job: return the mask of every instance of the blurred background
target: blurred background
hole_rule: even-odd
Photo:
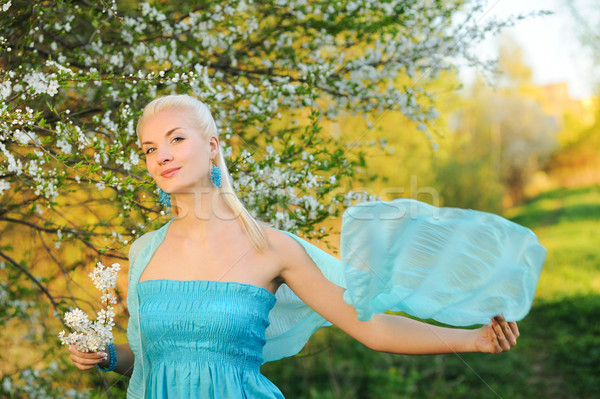
[[[492,73],[463,64],[456,75],[443,76],[438,82],[442,107],[438,125],[442,134],[429,139],[407,132],[399,137],[387,137],[389,144],[402,161],[399,168],[389,170],[387,161],[378,153],[373,155],[376,174],[384,176],[382,184],[371,186],[374,194],[381,194],[385,187],[402,187],[419,199],[429,202],[438,194],[443,205],[484,210],[498,213],[533,230],[549,251],[531,313],[520,323],[521,336],[515,349],[499,356],[472,354],[413,357],[402,357],[372,353],[338,331],[320,331],[304,351],[305,357],[286,359],[279,364],[267,364],[266,374],[295,397],[310,386],[310,398],[361,397],[386,398],[600,398],[598,385],[600,370],[600,329],[594,319],[600,312],[600,239],[597,232],[600,225],[600,129],[598,93],[600,14],[594,1],[535,1],[501,0],[490,1],[482,20],[505,17],[542,9],[551,10],[552,14],[524,20],[477,45],[475,50],[481,57],[498,62]],[[386,114],[376,123],[382,134],[402,121]],[[444,91],[451,80],[463,87],[455,92]],[[354,122],[340,122],[339,131],[347,134]]]

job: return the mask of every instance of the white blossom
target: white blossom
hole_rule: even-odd
[[[116,284],[117,273],[120,269],[120,265],[115,263],[108,267],[99,262],[89,275],[96,288],[102,292],[101,301],[106,304],[106,308],[99,310],[95,321],[91,321],[88,316],[81,309],[77,308],[65,314],[65,324],[74,331],[67,335],[65,331],[59,332],[58,336],[62,344],[76,346],[78,350],[93,352],[100,350],[104,350],[113,339],[112,328],[115,325],[114,320],[115,314],[111,305],[116,303],[116,297],[112,292]]]
[[[47,94],[53,96],[57,94],[60,86],[57,80],[55,74],[46,74],[42,72],[30,72],[23,77],[23,81],[28,84],[28,88],[33,90],[37,94]]]
[[[65,323],[70,327],[74,329],[81,330],[85,330],[91,328],[91,323],[87,315],[80,309],[77,308],[65,314]]]
[[[71,154],[72,150],[72,145],[69,143],[63,138],[62,138],[58,140],[57,140],[56,144],[59,149],[61,149],[64,154]]]
[[[2,82],[0,84],[0,99],[6,99],[11,95],[12,91],[11,83],[9,80]]]
[[[115,263],[108,267],[103,265],[101,262],[98,262],[96,267],[89,275],[97,289],[101,291],[107,291],[114,288],[116,283],[117,273],[120,269],[120,264]]]
[[[30,136],[25,131],[18,129],[16,129],[13,133],[13,138],[19,143],[23,145],[27,144],[30,140]]]

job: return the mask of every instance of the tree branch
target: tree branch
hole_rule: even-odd
[[[26,275],[30,280],[34,282],[43,293],[47,296],[51,303],[54,309],[58,312],[59,310],[58,305],[55,300],[49,292],[47,288],[42,284],[25,268],[9,256],[0,250],[0,256],[6,260],[16,268]],[[62,317],[61,320],[62,322]]]

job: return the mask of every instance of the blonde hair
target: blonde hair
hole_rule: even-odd
[[[196,128],[201,132],[203,138],[208,141],[213,136],[218,137],[218,131],[214,120],[207,106],[202,102],[195,98],[188,95],[167,95],[169,96],[160,97],[147,104],[143,111],[142,115],[138,121],[136,130],[139,139],[141,129],[145,121],[149,118],[165,110],[174,109],[189,111]],[[239,216],[240,223],[254,246],[258,250],[266,249],[268,245],[266,235],[261,223],[254,218],[245,207],[235,193],[231,183],[231,177],[226,166],[221,147],[219,145],[219,153],[215,160],[216,166],[220,168],[222,173],[221,186],[220,192],[223,196],[225,202],[233,213]]]

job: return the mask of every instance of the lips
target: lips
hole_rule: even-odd
[[[167,178],[172,176],[181,168],[177,167],[179,168],[171,168],[163,171],[161,174],[162,177],[167,177]]]

